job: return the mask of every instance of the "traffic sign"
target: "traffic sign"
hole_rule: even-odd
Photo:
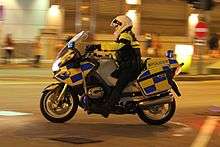
[[[202,21],[200,21],[200,23],[199,21],[195,27],[195,37],[198,39],[206,39],[206,38],[208,34],[208,26],[206,22]]]

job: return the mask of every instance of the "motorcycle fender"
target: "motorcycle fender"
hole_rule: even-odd
[[[42,93],[44,93],[50,91],[54,89],[61,84],[59,83],[53,83],[49,85],[43,89]]]

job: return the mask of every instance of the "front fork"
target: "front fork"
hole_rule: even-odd
[[[63,102],[64,96],[64,94],[66,90],[68,85],[66,84],[65,84],[57,100],[58,105],[62,100]]]
[[[58,98],[57,99],[57,105],[59,105],[61,101],[62,102],[64,99],[64,95],[67,89],[68,85],[69,84],[65,84],[62,89],[61,93],[60,93]],[[83,76],[83,86],[84,92],[84,96],[87,96],[87,87],[85,78]]]

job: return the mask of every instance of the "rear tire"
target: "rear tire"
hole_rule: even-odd
[[[146,114],[145,112],[146,111],[141,108],[138,108],[138,112],[137,113],[140,119],[146,123],[152,125],[161,125],[167,122],[171,119],[175,112],[176,108],[176,103],[174,98],[173,101],[167,104],[169,108],[165,116],[160,119],[154,119]]]
[[[67,112],[65,114],[61,114],[62,112],[61,113],[57,111],[57,114],[55,109],[59,108],[58,107],[53,109],[50,108],[53,107],[54,103],[55,102],[51,102],[56,100],[52,100],[58,95],[55,95],[56,91],[59,94],[62,88],[62,87],[60,84],[58,87],[52,90],[44,92],[41,97],[40,102],[40,108],[41,112],[46,119],[51,122],[56,123],[63,123],[69,120],[74,116],[77,111],[79,102],[78,97],[74,96],[74,94],[73,93],[69,93],[68,102],[64,102],[60,108],[61,110],[65,108],[61,108],[66,106],[69,107]],[[66,94],[65,95],[66,97]],[[70,103],[70,106],[69,105]]]

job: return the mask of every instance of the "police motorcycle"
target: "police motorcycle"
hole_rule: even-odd
[[[92,113],[97,114],[102,114],[102,110],[98,109],[106,102],[117,79],[111,77],[111,73],[116,69],[115,59],[114,61],[112,58],[98,57],[95,45],[91,45],[85,49],[85,52],[82,56],[75,45],[88,35],[83,31],[73,37],[59,53],[52,67],[54,78],[59,82],[51,84],[44,89],[40,101],[40,106],[41,112],[46,119],[55,123],[63,123],[71,119],[77,111],[79,106],[90,114]],[[173,92],[178,96],[181,95],[177,86],[173,78],[181,72],[181,65],[177,63],[177,62],[173,56],[172,52],[168,51],[166,57],[158,59],[148,58],[144,60],[142,71],[138,77],[125,88],[118,103],[110,113],[119,115],[124,114],[137,114],[141,120],[150,125],[160,125],[169,121],[175,113],[176,104]]]

